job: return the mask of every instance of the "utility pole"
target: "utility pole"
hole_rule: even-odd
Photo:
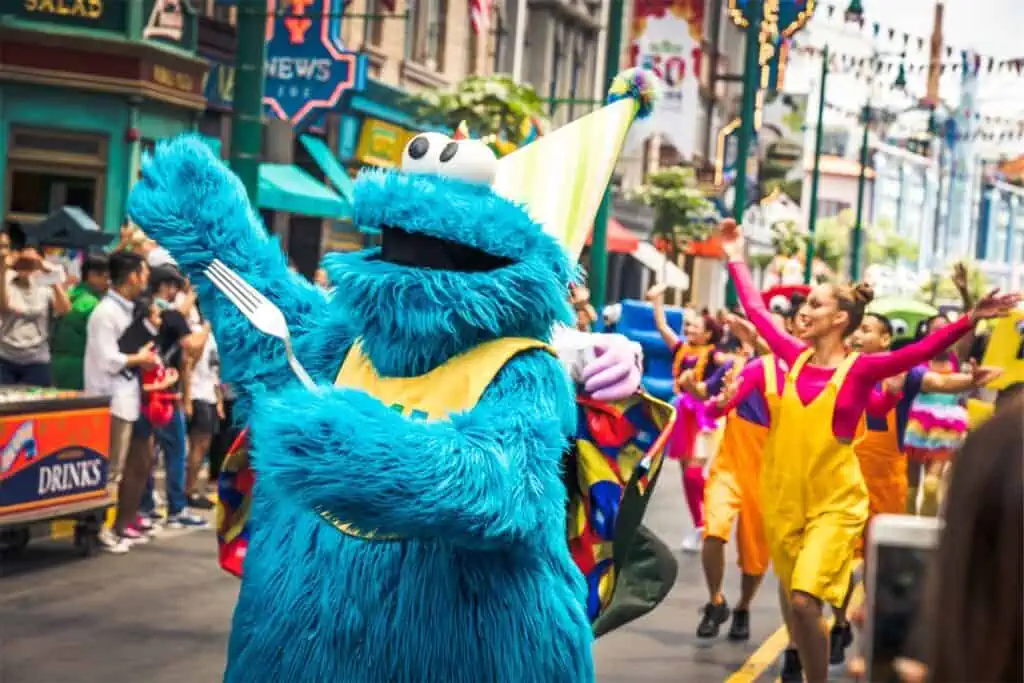
[[[866,181],[866,174],[869,152],[869,132],[872,115],[871,94],[863,109],[862,115],[863,131],[860,152],[860,165],[858,183],[856,217],[852,235],[850,271],[850,281],[855,282],[859,279],[863,234],[863,210]]]
[[[826,88],[830,56],[827,44],[822,51],[822,66],[819,87],[818,116],[816,128],[812,182],[810,200],[808,227],[808,238],[805,253],[804,284],[811,284],[815,251],[815,237],[818,208],[818,200],[820,173],[820,162],[822,154],[823,140],[824,114],[826,102]]]
[[[760,34],[764,11],[764,0],[747,0],[747,19],[744,73],[740,117],[741,121],[738,135],[736,164],[737,168],[733,213],[737,223],[742,223],[747,197],[747,170],[750,147],[753,141],[757,96],[760,86],[761,69],[760,64]],[[733,308],[739,303],[734,284],[729,280],[726,293],[726,307]]]
[[[230,155],[230,166],[240,179],[253,206],[258,206],[259,170],[263,126],[262,122],[267,10],[266,0],[241,0],[237,5],[235,76]]]
[[[606,300],[607,265],[608,258],[607,247],[607,231],[611,208],[611,191],[606,187],[594,224],[590,264],[589,285],[591,296],[591,303],[598,312],[604,307]],[[624,5],[624,0],[610,0],[609,5],[607,32],[607,43],[605,57],[605,94],[610,88],[611,84],[618,71],[621,52]]]

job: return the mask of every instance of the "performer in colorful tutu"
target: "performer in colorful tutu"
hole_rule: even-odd
[[[766,536],[774,570],[788,599],[783,607],[797,651],[787,650],[783,672],[786,679],[794,680],[802,668],[809,683],[824,683],[828,675],[828,635],[822,614],[824,602],[839,607],[844,602],[852,575],[855,543],[863,531],[868,514],[868,496],[851,442],[877,382],[901,373],[937,354],[969,331],[977,320],[1002,315],[1019,301],[1018,295],[988,295],[963,319],[914,344],[890,353],[868,354],[848,353],[844,340],[858,328],[873,293],[868,286],[819,285],[813,289],[799,315],[800,340],[775,327],[744,262],[745,248],[742,235],[734,221],[726,220],[721,227],[721,242],[729,260],[729,271],[746,314],[786,368],[777,368],[778,407],[770,404],[772,414],[761,474],[761,492]],[[765,373],[758,363],[745,367],[723,410],[732,410],[752,392],[765,389]]]
[[[656,328],[673,354],[673,374],[677,395],[675,403],[677,418],[668,453],[670,459],[679,461],[682,467],[682,488],[695,528],[694,534],[683,539],[682,550],[696,553],[700,547],[705,524],[704,513],[705,466],[713,453],[712,436],[717,428],[717,420],[709,416],[703,401],[715,392],[708,390],[709,385],[713,388],[721,382],[729,368],[726,356],[716,349],[722,331],[713,317],[687,313],[685,317],[684,328],[685,340],[681,339],[668,323],[664,309],[665,285],[657,285],[648,292],[647,298],[653,307]],[[689,373],[696,395],[680,390],[680,381],[684,373]]]

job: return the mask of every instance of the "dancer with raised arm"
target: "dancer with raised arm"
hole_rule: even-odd
[[[858,328],[874,292],[866,285],[817,285],[798,314],[799,340],[775,326],[745,264],[743,235],[734,221],[726,219],[720,228],[721,242],[729,262],[729,271],[746,314],[784,367],[777,372],[778,404],[772,407],[771,426],[763,457],[761,491],[766,535],[772,562],[786,597],[784,606],[796,650],[787,650],[783,679],[797,680],[801,667],[809,683],[824,683],[828,674],[828,637],[822,614],[824,602],[840,608],[846,596],[852,572],[856,541],[863,532],[869,509],[868,497],[852,442],[876,383],[906,371],[943,350],[972,329],[975,321],[1004,314],[1019,301],[1019,295],[992,293],[982,299],[964,318],[899,351],[873,354],[849,353],[844,340]],[[745,368],[723,409],[731,410],[752,391],[765,388],[764,369],[752,363]]]

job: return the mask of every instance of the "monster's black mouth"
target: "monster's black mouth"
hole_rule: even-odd
[[[380,259],[385,262],[404,266],[460,272],[488,272],[510,265],[514,262],[507,258],[493,255],[475,248],[447,240],[409,232],[393,226],[384,226],[381,231],[382,244]]]

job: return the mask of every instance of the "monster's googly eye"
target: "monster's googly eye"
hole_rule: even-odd
[[[790,313],[791,303],[788,297],[781,295],[776,295],[769,300],[769,310],[774,313],[785,315]]]
[[[477,140],[460,140],[447,143],[440,152],[438,173],[443,176],[457,179],[476,184],[489,184],[493,181],[497,171],[497,160],[491,149],[485,144]]]
[[[401,168],[405,171],[413,173],[435,174],[439,172],[440,157],[444,148],[452,142],[447,136],[439,133],[424,133],[414,137],[407,145],[403,153]]]
[[[893,332],[893,337],[899,338],[904,337],[909,333],[909,325],[904,319],[894,318],[890,320]]]

